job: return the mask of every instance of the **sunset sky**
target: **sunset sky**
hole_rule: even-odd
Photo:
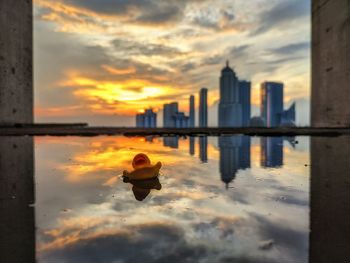
[[[209,90],[210,117],[209,124],[216,125],[216,113],[220,70],[228,58],[240,79],[252,80],[252,91],[253,115],[259,114],[259,87],[262,80],[283,81],[285,85],[285,106],[289,105],[293,99],[297,101],[297,124],[307,124],[310,81],[310,0],[166,0],[35,0],[34,12],[35,18],[34,25],[35,107],[36,121],[77,121],[88,122],[92,125],[108,125],[131,126],[135,125],[134,116],[142,108],[151,107],[158,109],[160,119],[162,104],[173,101],[179,101],[181,110],[187,111],[189,94],[197,95],[200,88],[206,86]]]

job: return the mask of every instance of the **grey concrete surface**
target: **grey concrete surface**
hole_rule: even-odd
[[[323,126],[327,126],[331,127],[338,126],[350,126],[350,29],[350,0],[312,0],[312,84],[311,107],[311,125],[316,127]]]
[[[8,262],[19,263],[35,263],[35,216],[33,204],[34,200],[34,152],[33,137],[1,137],[0,140],[0,262],[4,263]]]
[[[32,52],[32,38],[33,34],[32,21],[32,0],[1,0],[0,3],[0,124],[23,123],[33,123],[33,95]]]
[[[310,263],[328,263],[333,262],[342,263],[346,263],[350,262],[350,190],[350,164],[349,160],[350,152],[350,136],[343,136],[333,139],[318,137],[311,137],[311,175],[310,194],[311,198],[310,203]]]

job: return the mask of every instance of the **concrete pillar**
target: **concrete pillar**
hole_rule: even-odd
[[[350,165],[349,159],[350,153],[350,136],[335,137],[337,138],[315,137],[311,137],[311,173],[310,196],[310,263],[327,263],[331,262],[344,263],[350,262],[350,254],[349,250],[350,238],[350,175],[349,177]]]
[[[12,137],[1,137],[0,138],[0,262],[35,263],[35,214],[33,205],[34,201],[34,152],[33,137],[24,136]]]
[[[32,21],[32,0],[1,0],[0,3],[0,90],[0,125],[19,123],[33,123],[33,101],[32,46],[32,38],[33,34]]]
[[[311,125],[316,127],[329,126],[335,127],[346,126],[350,126],[350,0],[312,0],[312,86],[311,109]]]

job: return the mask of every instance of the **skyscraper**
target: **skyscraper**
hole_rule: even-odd
[[[199,112],[199,127],[207,127],[208,125],[208,113],[207,98],[207,94],[208,90],[206,88],[202,88],[200,91],[200,95]]]
[[[219,127],[238,127],[242,126],[242,106],[240,102],[240,95],[238,81],[237,77],[235,73],[229,66],[229,62],[227,60],[226,67],[222,69],[220,79],[220,98],[218,115],[219,123]]]
[[[178,111],[178,104],[177,102],[173,102],[169,104],[164,104],[163,111],[163,127],[170,128],[174,128],[175,126],[175,120],[173,117]]]
[[[195,98],[192,94],[189,99],[189,127],[191,128],[195,127]]]
[[[240,102],[242,106],[242,125],[243,127],[247,127],[250,126],[251,108],[251,82],[246,81],[242,80],[244,81],[239,81],[239,90]]]
[[[264,82],[261,86],[261,116],[264,120],[267,127],[275,127],[280,126],[283,112],[283,91],[284,87],[283,83],[269,82]]]

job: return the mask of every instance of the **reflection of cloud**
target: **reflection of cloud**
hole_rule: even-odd
[[[202,261],[206,263],[217,262],[260,262],[280,262],[281,254],[287,263],[296,259],[303,263],[308,231],[307,217],[309,208],[302,201],[308,197],[307,189],[308,170],[299,168],[301,161],[308,158],[306,152],[298,152],[289,147],[286,153],[286,166],[272,171],[261,170],[252,161],[252,168],[238,173],[233,189],[224,190],[220,179],[218,161],[218,150],[212,144],[217,138],[208,138],[209,162],[206,166],[188,153],[188,141],[179,139],[179,149],[175,150],[162,146],[162,140],[156,137],[151,144],[143,138],[105,137],[65,140],[54,138],[37,138],[37,153],[38,159],[37,174],[38,186],[37,215],[38,257],[41,262],[118,262],[139,262],[188,262]],[[148,154],[152,162],[161,161],[164,165],[159,179],[163,187],[161,191],[154,191],[141,203],[135,201],[131,189],[131,185],[118,183],[118,171],[130,169],[132,157],[141,151]],[[270,250],[259,250],[260,242],[273,239],[274,244]],[[81,170],[74,170],[78,165],[86,166]],[[70,213],[61,213],[64,208],[70,209]],[[53,174],[52,168],[62,167]],[[260,155],[255,148],[251,154]],[[275,200],[283,195],[283,199]]]

